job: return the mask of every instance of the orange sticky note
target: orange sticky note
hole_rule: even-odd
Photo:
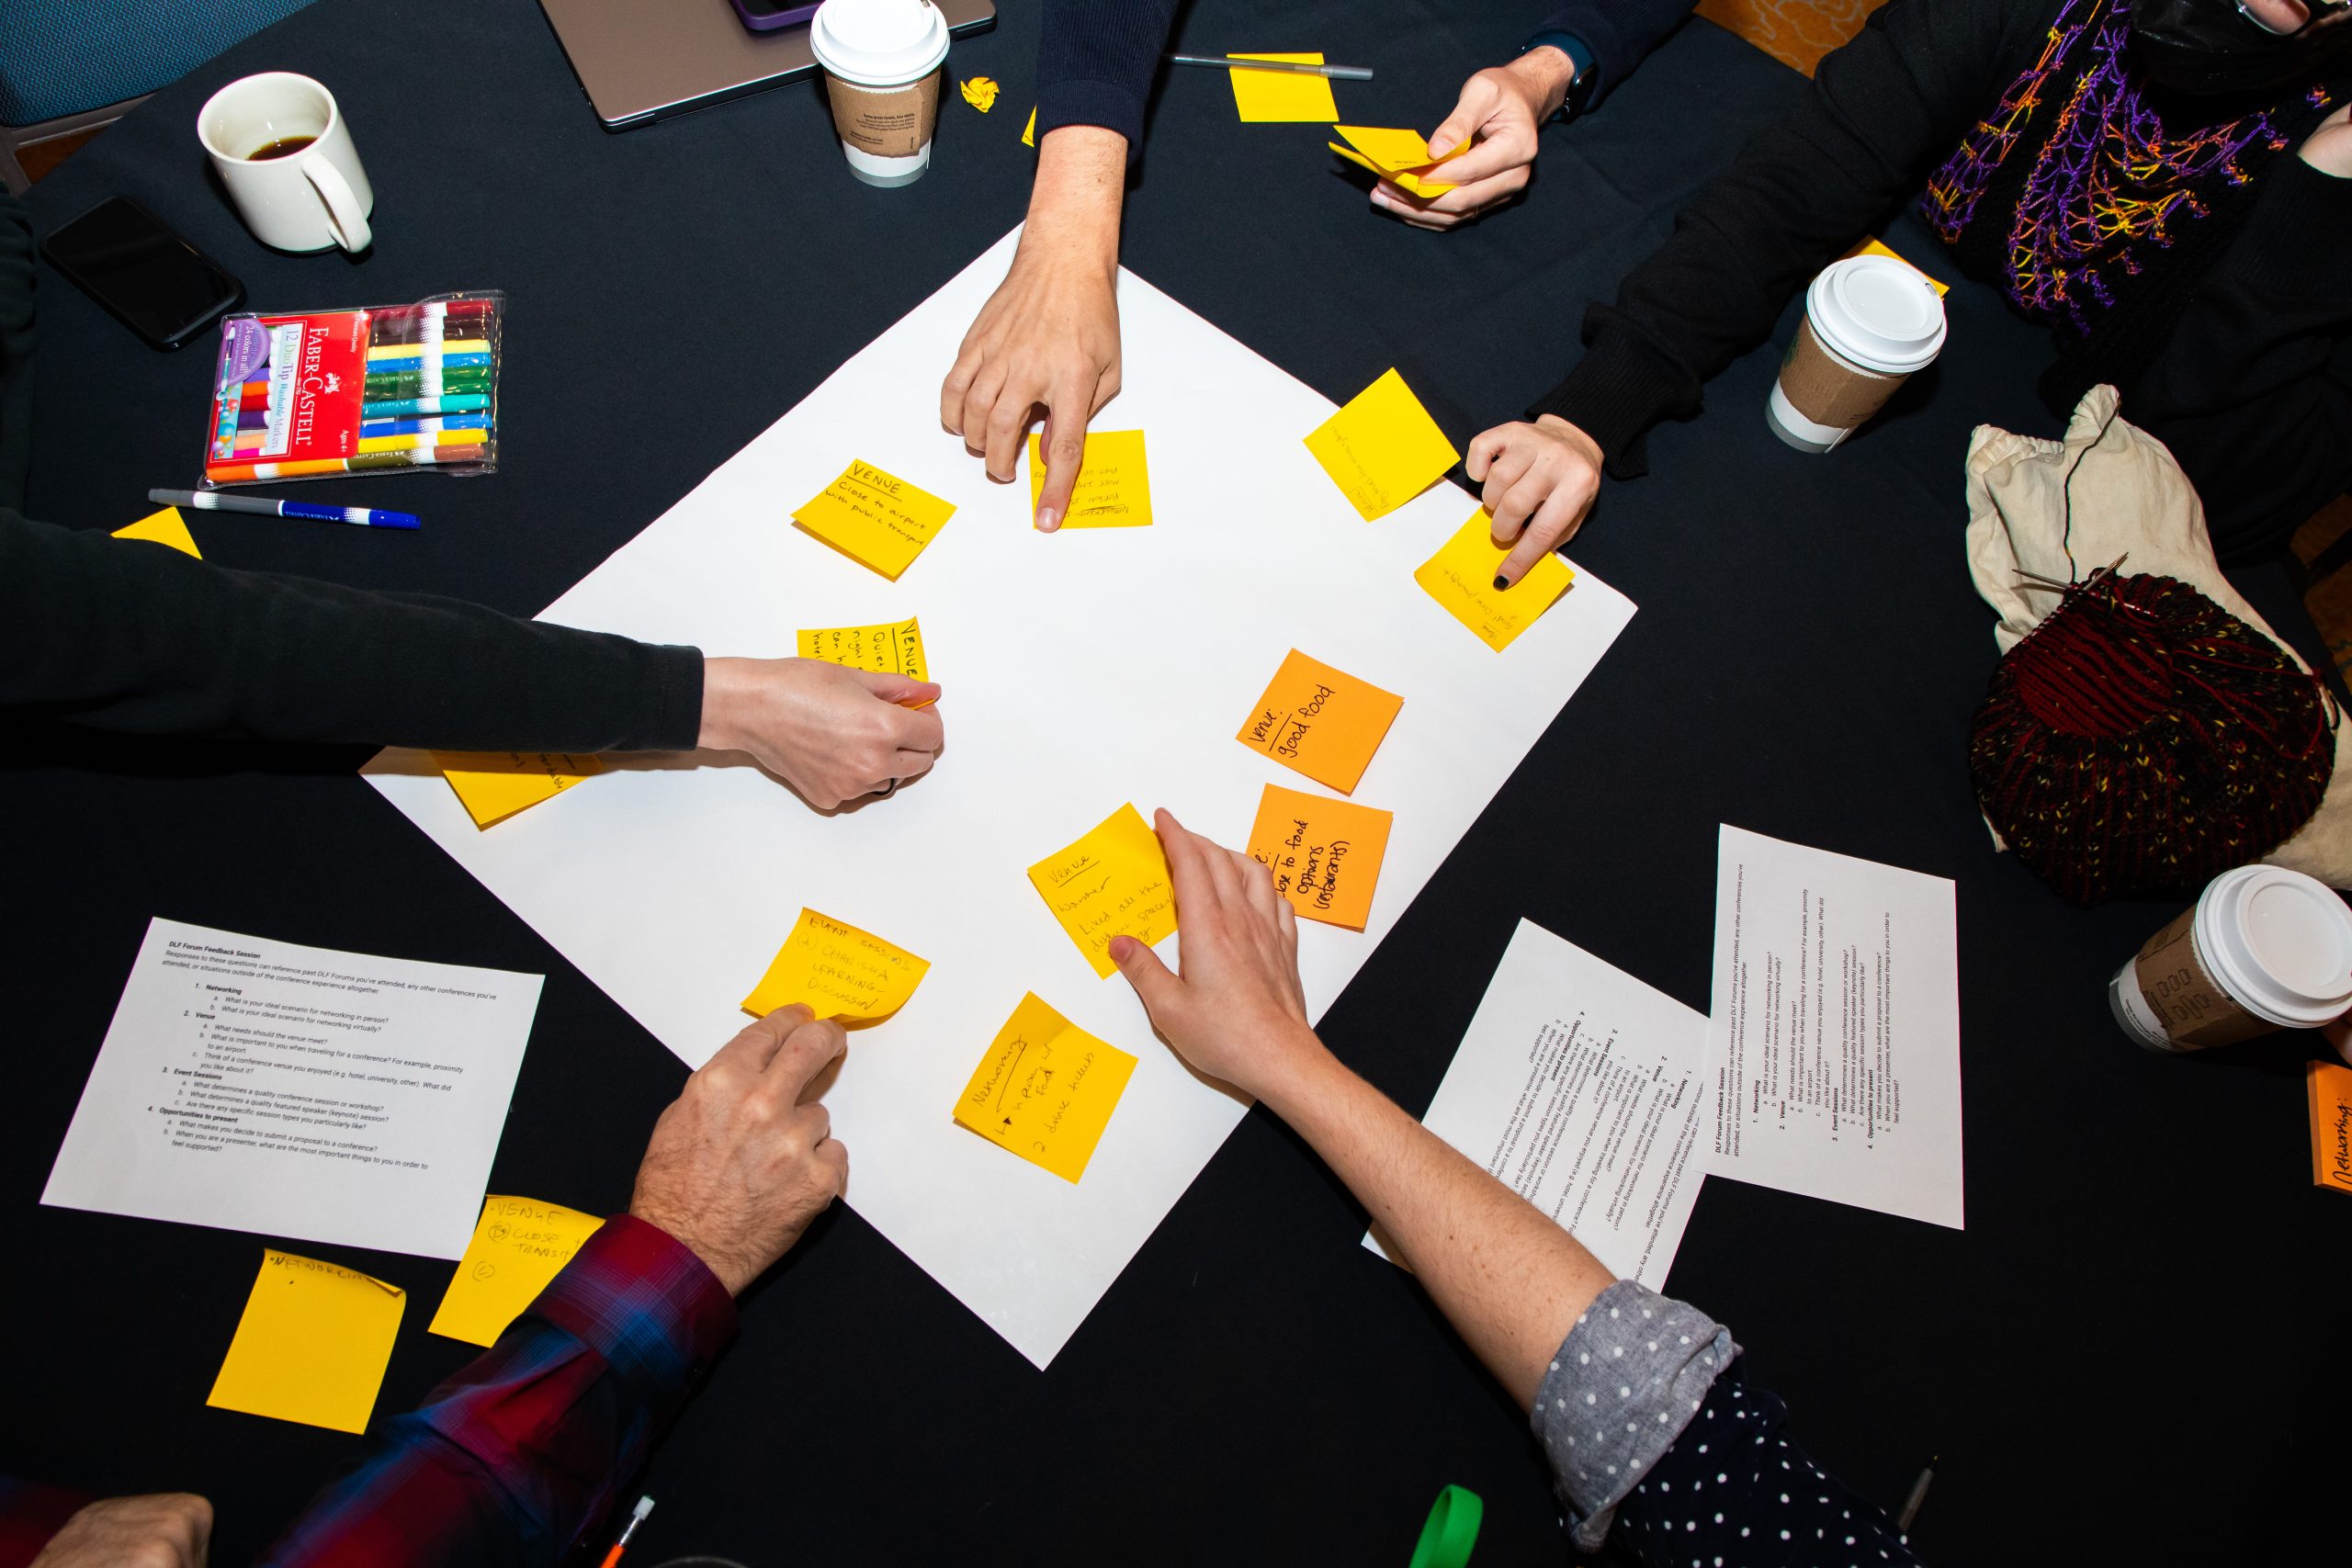
[[[1415,575],[1416,581],[1450,614],[1498,651],[1503,649],[1573,585],[1575,572],[1557,554],[1547,552],[1509,589],[1495,589],[1493,581],[1510,549],[1492,543],[1490,515],[1480,508]]]
[[[2312,1059],[2306,1066],[2307,1096],[2311,1123],[2314,1185],[2343,1192],[2352,1192],[2352,1066]]]
[[[1272,872],[1276,892],[1288,900],[1298,916],[1358,931],[1366,924],[1394,814],[1346,801],[1267,785],[1248,843],[1248,852]]]
[[[1395,368],[1391,368],[1304,439],[1307,448],[1366,522],[1374,520],[1405,504],[1442,477],[1461,457]]]
[[[593,754],[533,753],[467,753],[434,752],[434,760],[479,828],[484,829],[553,796],[603,770],[601,761]]]
[[[1029,868],[1028,876],[1058,921],[1100,977],[1107,977],[1116,967],[1107,953],[1111,938],[1123,933],[1152,945],[1177,929],[1174,896],[1165,856],[1155,833],[1131,803],[1124,805],[1080,840]]]
[[[385,1372],[405,1304],[404,1292],[362,1273],[330,1263],[266,1248],[259,1272],[208,1400],[208,1405],[353,1433],[364,1433]]]
[[[1142,526],[1153,524],[1143,431],[1089,432],[1085,438],[1078,478],[1062,528]],[[1028,436],[1028,461],[1033,514],[1042,494],[1046,468],[1038,434]]]
[[[928,545],[956,509],[954,504],[865,462],[853,461],[837,479],[791,514],[799,526],[871,569],[895,581]]]
[[[1294,649],[1289,654],[1236,739],[1328,787],[1351,795],[1400,709],[1403,698],[1337,670]]]
[[[1136,1057],[1075,1027],[1035,994],[1026,995],[996,1037],[956,1102],[954,1122],[1073,1184],[1080,1179],[1136,1065]]]
[[[928,971],[929,963],[872,934],[804,907],[795,927],[742,1007],[758,1017],[794,1003],[807,1003],[818,1016],[854,1024],[878,1021],[898,1010],[911,996]]]
[[[176,507],[166,507],[134,523],[114,531],[112,537],[144,540],[161,544],[200,560],[202,556]]]

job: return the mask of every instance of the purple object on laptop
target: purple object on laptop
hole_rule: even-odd
[[[766,32],[808,22],[819,8],[819,3],[800,3],[797,0],[730,0],[743,26],[753,32]]]

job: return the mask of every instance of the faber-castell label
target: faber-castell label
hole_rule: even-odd
[[[2244,1010],[2211,978],[2196,949],[2193,931],[2195,909],[2192,906],[2148,940],[2134,960],[2134,975],[2143,1003],[2156,1017],[2174,1050],[2190,1050],[2233,1043],[2276,1030],[2278,1026]]]

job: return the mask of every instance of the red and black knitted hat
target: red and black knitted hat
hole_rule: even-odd
[[[2061,605],[2002,660],[1973,726],[1969,766],[1982,810],[2020,861],[2072,903],[2087,906],[2109,897],[2177,893],[2271,852],[2317,811],[2334,764],[2335,705],[2323,686],[2272,641],[2183,581],[2104,569],[2065,587]]]

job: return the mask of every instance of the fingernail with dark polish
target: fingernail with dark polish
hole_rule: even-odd
[[[1494,580],[1493,586],[1497,591],[1507,590],[1511,585],[1509,580],[1501,574],[1498,574]]]

